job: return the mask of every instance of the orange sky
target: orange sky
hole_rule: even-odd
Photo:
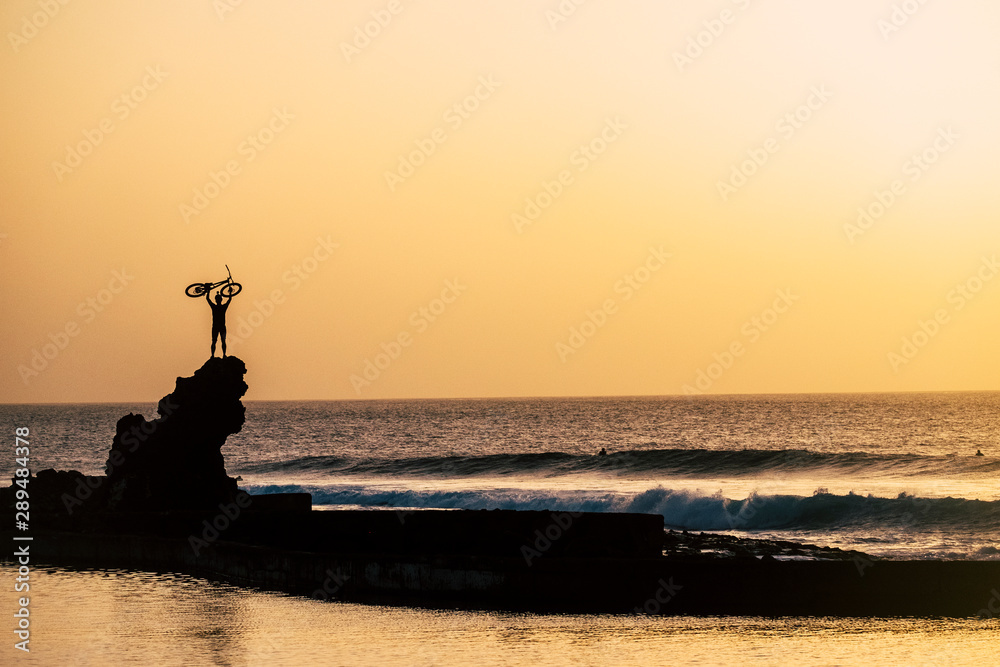
[[[245,288],[229,308],[230,351],[248,362],[249,399],[270,399],[945,390],[996,389],[1000,230],[996,222],[1000,103],[1000,6],[983,2],[724,0],[712,3],[521,1],[494,3],[407,1],[346,2],[191,0],[162,3],[99,3],[11,0],[0,7],[4,123],[0,127],[0,274],[3,280],[0,402],[156,400],[208,358],[210,314],[206,303],[183,296],[187,283],[225,278],[225,263]]]

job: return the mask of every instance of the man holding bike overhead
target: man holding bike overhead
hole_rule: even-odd
[[[211,297],[211,284],[206,284],[205,296],[207,301],[211,308],[213,320],[212,325],[212,332],[211,355],[214,359],[217,341],[221,334],[222,350],[222,357],[226,358],[226,333],[225,314],[233,297],[229,296],[224,297],[220,292],[215,294],[215,302],[213,303]]]
[[[213,313],[211,357],[214,358],[217,341],[220,335],[222,340],[222,357],[226,358],[226,333],[225,314],[233,297],[239,293],[243,288],[240,283],[233,281],[227,264],[227,279],[214,283],[192,283],[185,289],[185,293],[188,297],[197,298],[204,295]],[[215,288],[219,288],[216,294],[214,304],[211,295]]]

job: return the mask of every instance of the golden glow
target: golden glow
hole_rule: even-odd
[[[985,280],[970,301],[954,289],[987,275],[1000,243],[994,193],[1000,130],[999,7],[967,0],[924,3],[910,16],[889,2],[794,3],[732,0],[716,3],[586,2],[564,18],[557,3],[246,2],[221,13],[226,1],[109,6],[70,2],[45,18],[38,3],[19,0],[0,7],[4,32],[0,268],[3,281],[0,402],[152,400],[207,358],[211,317],[205,304],[182,296],[187,283],[224,278],[226,263],[245,288],[228,312],[230,336],[251,316],[253,334],[229,348],[249,363],[250,398],[345,398],[679,393],[705,373],[709,393],[993,389],[1000,281]],[[618,281],[644,267],[652,247],[672,255],[629,299]],[[767,315],[779,289],[800,297],[755,339],[752,318]],[[861,233],[844,229],[865,209],[886,198],[896,180],[901,194]],[[90,319],[88,305],[123,267],[134,278]],[[614,308],[577,350],[570,335],[610,299]],[[722,196],[718,183],[755,155],[746,184]],[[556,197],[529,225],[513,221],[531,199],[547,204],[545,182]],[[422,145],[421,165],[388,183],[386,174]],[[76,167],[56,168],[80,142],[96,144]],[[377,356],[403,333],[411,342],[394,358]],[[276,289],[283,299],[268,317],[254,314]],[[369,384],[361,384],[368,359],[384,366]],[[926,151],[936,160],[923,169],[910,160]],[[443,301],[448,280],[467,286]],[[602,153],[589,158],[578,149],[591,141]],[[192,214],[205,187],[216,196]],[[432,323],[418,309],[444,307]],[[345,49],[366,28],[376,36]],[[75,323],[80,332],[65,340],[58,333]],[[726,364],[733,343],[744,351]]]

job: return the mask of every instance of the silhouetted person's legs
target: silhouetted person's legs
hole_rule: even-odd
[[[211,356],[214,357],[218,338],[220,333],[219,329],[213,326],[212,335],[211,352]],[[225,346],[224,337],[223,339],[223,346]]]
[[[224,325],[219,332],[221,340],[222,352],[222,357],[225,358],[227,349],[226,344],[226,328]]]

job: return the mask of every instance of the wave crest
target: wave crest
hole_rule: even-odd
[[[616,452],[606,456],[578,455],[557,452],[474,456],[437,456],[391,459],[361,459],[333,456],[308,456],[285,461],[254,464],[242,467],[240,472],[268,473],[279,472],[302,472],[360,476],[401,476],[442,478],[457,477],[533,475],[547,476],[586,473],[625,476],[655,473],[700,477],[788,474],[823,470],[840,474],[889,474],[907,476],[983,476],[1000,473],[1000,459],[975,457],[905,455],[883,455],[860,452],[842,453],[824,453],[805,450],[745,450],[659,449]]]
[[[744,499],[728,499],[719,493],[708,495],[696,492],[672,490],[660,486],[635,494],[583,490],[551,491],[515,489],[463,490],[425,490],[389,489],[350,484],[344,485],[249,485],[244,488],[253,493],[310,492],[316,505],[344,505],[377,508],[430,508],[483,510],[496,509],[646,513],[661,515],[669,528],[702,531],[739,530],[823,530],[849,528],[869,528],[873,530],[932,529],[967,530],[977,532],[1000,530],[1000,501],[985,501],[956,498],[923,498],[905,494],[890,498],[854,494],[838,495],[818,491],[812,496],[754,494]]]

